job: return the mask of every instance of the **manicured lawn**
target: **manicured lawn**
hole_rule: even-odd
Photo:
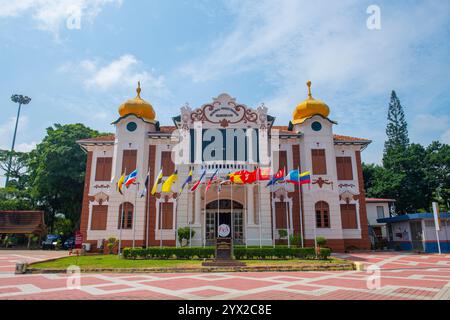
[[[173,268],[200,267],[203,260],[133,260],[119,259],[117,255],[96,255],[92,256],[66,257],[52,261],[36,263],[31,266],[31,268],[44,269],[65,269],[71,265],[78,265],[81,269],[102,268]],[[349,261],[339,259],[319,260],[304,260],[294,259],[292,260],[244,260],[248,266],[261,266],[266,265],[273,266],[277,265],[288,266],[286,265],[311,264],[345,263]]]
[[[47,269],[45,268],[58,269],[64,269],[71,265],[76,265],[83,269],[84,268],[147,268],[170,267],[195,267],[200,266],[202,261],[198,260],[131,260],[121,259],[116,255],[97,255],[93,256],[66,257],[52,261],[38,263],[31,266],[32,268]]]

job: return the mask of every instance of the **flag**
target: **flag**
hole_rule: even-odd
[[[286,175],[285,180],[286,182],[294,184],[301,185],[310,183],[310,172],[308,171],[304,172],[300,174],[299,170],[292,170]]]
[[[301,186],[303,184],[309,184],[311,181],[311,176],[310,171],[307,171],[300,174],[300,182]]]
[[[212,182],[215,178],[218,171],[218,169],[216,169],[216,170],[209,180],[205,190],[205,192],[207,192],[211,186]]]
[[[126,187],[128,187],[133,183],[135,182],[137,178],[138,170],[136,169],[128,175],[125,179],[125,181],[124,183]]]
[[[220,193],[222,189],[222,185],[227,183],[231,181],[228,179],[229,175],[225,176],[227,177],[224,177],[223,181],[220,182],[218,188],[218,192]]]
[[[125,180],[125,173],[123,173],[121,177],[119,179],[117,183],[119,193],[123,195],[122,191],[122,187]]]
[[[206,170],[204,170],[199,180],[191,187],[190,191],[193,192],[195,191],[202,182],[204,177],[206,173]]]
[[[141,193],[140,198],[143,198],[147,192],[148,188],[149,180],[149,173],[148,171],[145,182],[144,183],[144,188]]]
[[[257,170],[251,171],[244,170],[243,175],[242,173],[241,178],[243,182],[243,183],[248,184],[254,183],[257,179]]]
[[[300,175],[299,170],[295,169],[297,170],[292,170],[286,175],[285,180],[286,182],[294,184],[299,184],[300,180]]]
[[[171,189],[172,186],[176,181],[178,177],[177,170],[175,170],[175,172],[170,176],[169,176],[167,180],[163,183],[161,191],[164,192],[168,193],[172,192]]]
[[[161,183],[163,175],[163,170],[161,169],[156,179],[155,180],[154,184],[151,191],[151,195],[153,195],[157,192],[158,186]]]
[[[284,179],[284,172],[286,171],[283,169],[285,168],[281,169],[274,175],[272,177],[266,186],[267,187],[275,184],[275,183]]]
[[[257,171],[257,180],[260,181],[266,181],[270,180],[270,168],[258,168]]]
[[[191,169],[190,171],[187,178],[184,183],[183,183],[181,188],[179,192],[181,194],[184,190],[187,184],[189,184],[191,181],[192,183],[193,173]]]
[[[239,172],[234,172],[229,174],[229,178],[231,182],[238,184],[242,184],[244,183],[241,177],[242,171],[237,171]]]

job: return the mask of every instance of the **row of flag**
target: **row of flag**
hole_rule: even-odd
[[[311,182],[310,171],[301,173],[298,169],[289,171],[285,176],[285,168],[281,169],[271,176],[269,168],[258,168],[253,171],[243,170],[229,173],[226,177],[218,178],[218,168],[209,179],[206,186],[206,192],[210,189],[212,183],[218,180],[222,180],[218,187],[220,192],[222,184],[226,183],[243,184],[250,184],[261,181],[268,181],[266,187],[272,186],[278,183],[287,183],[299,185],[308,184]],[[178,180],[178,174],[177,170],[163,182],[163,171],[161,169],[155,180],[151,191],[151,195],[155,195],[160,185],[162,185],[161,190],[162,193],[171,193],[173,184]],[[123,186],[128,187],[136,181],[138,172],[137,169],[127,175],[123,174],[117,182],[118,191],[122,194]],[[204,182],[206,174],[206,170],[204,170],[200,177],[190,188],[190,192],[195,192],[198,188]],[[193,180],[193,172],[191,169],[186,179],[183,183],[179,191],[180,195],[186,188]],[[144,188],[139,197],[144,197],[147,192],[149,183],[149,174],[148,172],[144,184]]]

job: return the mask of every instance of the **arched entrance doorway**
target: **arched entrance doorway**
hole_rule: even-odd
[[[231,235],[234,244],[244,244],[244,232],[243,205],[239,202],[226,199],[222,199],[220,200],[215,200],[208,203],[206,207],[206,214],[205,235],[206,245],[213,245],[218,235],[217,232],[219,225],[224,224],[228,225],[231,230]]]

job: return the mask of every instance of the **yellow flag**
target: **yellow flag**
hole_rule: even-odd
[[[117,183],[119,193],[122,194],[122,186],[124,182],[125,178],[125,172],[119,179]]]
[[[151,195],[155,195],[155,194],[157,191],[158,186],[161,182],[161,180],[163,176],[163,170],[161,169],[156,179],[151,191]]]
[[[172,192],[171,189],[172,186],[176,181],[178,177],[177,174],[177,170],[163,183],[161,192],[169,193]]]

